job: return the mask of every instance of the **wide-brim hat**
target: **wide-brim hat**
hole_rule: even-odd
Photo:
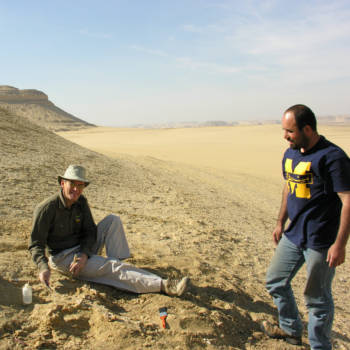
[[[90,182],[86,179],[86,170],[84,167],[77,165],[69,165],[65,172],[63,176],[58,176],[58,181],[60,185],[62,179],[67,180],[80,181],[85,183],[85,187],[89,185]]]

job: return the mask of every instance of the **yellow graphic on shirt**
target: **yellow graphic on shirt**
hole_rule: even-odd
[[[286,178],[289,188],[290,193],[295,195],[298,198],[311,198],[310,188],[307,186],[313,183],[313,177],[310,171],[311,167],[311,162],[299,162],[296,167],[292,171],[292,159],[287,158],[285,162],[285,168]]]

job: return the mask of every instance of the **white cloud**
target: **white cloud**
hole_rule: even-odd
[[[137,45],[130,45],[129,48],[137,51],[140,52],[152,55],[163,57],[168,57],[169,55],[165,52],[161,50],[157,49],[152,49]]]
[[[350,69],[348,63],[350,51],[349,46],[350,31],[349,10],[326,4],[322,6],[306,6],[291,16],[277,17],[270,17],[265,14],[259,17],[249,18],[244,21],[237,21],[238,25],[232,25],[231,34],[225,37],[227,53],[233,55],[241,55],[249,61],[255,61],[262,65],[281,71],[281,78],[292,81],[324,81],[350,75]],[[273,1],[268,5],[273,7]]]
[[[268,84],[299,84],[312,82],[317,83],[350,76],[350,69],[348,62],[350,55],[350,10],[343,7],[346,2],[338,1],[330,3],[301,3],[289,6],[294,9],[289,13],[281,13],[281,2],[277,0],[267,0],[265,1],[252,1],[239,5],[233,5],[229,2],[220,2],[205,6],[220,8],[215,21],[202,26],[193,23],[182,25],[181,28],[184,32],[200,34],[199,38],[194,39],[192,47],[188,45],[193,39],[188,36],[181,39],[188,44],[182,48],[180,37],[177,37],[177,46],[176,51],[168,51],[161,48],[154,49],[135,45],[131,47],[146,54],[167,57],[170,64],[175,64],[182,69],[187,69],[193,71],[200,71],[204,74],[217,74],[220,80],[220,76],[241,74],[243,79]]]
[[[97,32],[90,32],[89,30],[85,29],[80,29],[79,32],[81,35],[86,36],[91,38],[108,39],[112,38],[112,35],[107,33]]]
[[[188,57],[178,57],[174,60],[178,63],[183,67],[193,70],[204,70],[209,73],[217,73],[232,74],[237,73],[243,70],[248,69],[246,67],[238,66],[213,63],[212,62],[198,61],[192,59]]]
[[[189,32],[197,33],[201,33],[203,32],[203,28],[192,24],[186,24],[182,26],[183,30]]]

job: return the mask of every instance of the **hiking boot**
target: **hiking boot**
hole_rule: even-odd
[[[163,281],[163,285],[164,289],[163,290],[167,295],[172,296],[181,296],[185,291],[188,285],[189,279],[188,277],[185,277],[180,280],[176,279],[168,279]]]
[[[302,345],[302,337],[300,336],[294,336],[287,333],[279,327],[276,325],[274,325],[267,321],[263,321],[262,323],[261,321],[261,328],[264,333],[271,338],[278,339],[282,339],[288,343],[294,345]]]

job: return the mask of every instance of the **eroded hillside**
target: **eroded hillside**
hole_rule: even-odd
[[[10,86],[2,85],[0,88],[0,107],[12,113],[29,119],[34,123],[44,127],[52,131],[58,131],[79,129],[94,126],[68,113],[54,105],[48,98],[46,94],[38,90],[32,89],[27,89],[21,90]]]

